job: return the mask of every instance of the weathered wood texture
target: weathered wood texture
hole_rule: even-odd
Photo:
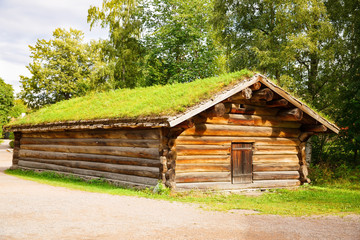
[[[172,144],[177,154],[175,180],[178,188],[193,186],[215,186],[218,181],[223,188],[243,188],[245,185],[241,181],[236,184],[231,184],[234,180],[232,174],[234,166],[231,148],[232,143],[248,143],[247,146],[252,146],[252,171],[249,175],[247,187],[282,187],[297,186],[299,182],[299,172],[300,168],[298,155],[299,137],[301,124],[298,120],[302,117],[302,111],[283,108],[288,106],[288,102],[280,99],[265,103],[262,107],[226,102],[226,114],[220,117],[212,116],[195,123],[193,127],[185,129]],[[272,95],[267,88],[252,92],[257,98],[264,101],[272,99]],[[231,99],[248,101],[244,93],[240,93]],[[230,184],[236,187],[229,187]]]
[[[160,160],[160,131],[157,129],[121,129],[119,130],[103,130],[81,131],[58,132],[24,133],[19,141],[19,150],[17,155],[19,167],[44,170],[48,170],[75,174],[92,177],[103,177],[122,182],[129,182],[130,185],[155,185],[161,177],[162,166]]]

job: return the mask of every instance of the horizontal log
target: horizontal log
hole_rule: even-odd
[[[323,125],[303,125],[301,128],[302,131],[309,132],[325,132],[327,131],[327,127]]]
[[[177,163],[178,165],[183,164],[230,164],[230,156],[218,155],[192,155],[190,156],[178,156],[177,161]]]
[[[233,142],[248,142],[253,143],[253,141],[255,145],[279,145],[298,146],[300,142],[298,138],[287,138],[265,137],[232,137],[212,136],[179,136],[176,140],[176,145],[204,145],[208,144],[215,145],[221,145],[225,144],[229,145]]]
[[[34,158],[20,158],[19,160],[27,162],[35,162],[43,164],[47,164],[63,166],[73,168],[93,170],[104,172],[118,173],[121,174],[138,176],[154,178],[159,178],[159,168],[151,167],[137,166],[129,165],[125,165],[111,164],[95,162],[78,161],[62,160],[44,159]]]
[[[292,109],[288,109],[282,110],[278,112],[277,116],[280,120],[289,121],[300,121],[303,117],[303,111],[298,108],[294,108]]]
[[[263,100],[270,101],[272,100],[274,95],[273,91],[268,88],[264,88],[257,91],[254,91],[253,94],[252,98],[250,99],[255,100]]]
[[[226,108],[224,104],[225,103],[219,103],[209,109],[205,111],[200,114],[201,116],[212,117],[219,117],[223,116],[226,112]]]
[[[27,150],[21,149],[19,155],[20,157],[25,158],[38,158],[45,159],[68,160],[87,161],[98,162],[128,165],[146,166],[153,167],[159,167],[160,165],[159,160],[155,159],[136,158],[106,155],[91,154],[75,153],[51,152],[41,151]]]
[[[184,131],[181,135],[182,136],[196,135],[197,136],[239,136],[244,137],[242,136],[255,137],[298,137],[300,133],[300,129],[282,128],[267,127],[249,126],[242,126],[226,125],[206,124],[202,124],[197,126],[196,124],[194,128],[190,128]]]
[[[305,142],[313,135],[315,134],[312,132],[302,132],[299,137],[299,139],[301,142]]]
[[[177,145],[176,148],[177,154],[178,156],[195,155],[225,155],[230,154],[230,146],[216,145]]]
[[[249,88],[245,88],[245,89],[238,93],[232,96],[231,96],[229,100],[232,101],[242,100],[249,99],[252,97],[252,90]]]
[[[253,171],[255,172],[274,171],[299,171],[300,167],[301,166],[297,163],[284,163],[275,162],[271,163],[253,163]]]
[[[297,147],[293,146],[256,146],[254,150],[254,155],[263,155],[268,154],[275,155],[273,154],[282,155],[289,155],[287,154],[293,155],[298,154],[298,150]]]
[[[32,150],[52,152],[59,152],[78,153],[99,154],[106,155],[110,155],[130,157],[140,158],[159,159],[159,152],[158,148],[140,148],[122,147],[100,146],[102,147],[94,146],[89,146],[85,147],[81,146],[54,145],[21,145],[21,149],[28,150]]]
[[[125,181],[131,183],[147,184],[150,185],[154,186],[157,184],[158,180],[157,178],[152,178],[135,176],[122,174],[111,173],[91,170],[73,168],[52,164],[48,164],[26,161],[21,161],[23,160],[19,161],[19,166],[33,169],[38,170],[48,170],[67,173],[76,174],[84,176],[92,176],[100,178],[112,179],[116,180]]]
[[[136,129],[116,130],[113,129],[109,130],[103,130],[81,131],[70,131],[48,132],[41,132],[27,133],[23,133],[23,137],[30,138],[89,138],[112,139],[159,139],[160,135],[158,130],[152,129]]]
[[[269,126],[273,127],[294,128],[299,128],[301,125],[301,123],[290,121],[283,121],[278,118],[274,116],[260,116],[252,115],[232,114],[227,114],[222,117],[218,117],[210,118],[207,119],[206,123],[213,124],[230,124],[234,125],[253,126]]]
[[[183,128],[185,129],[190,128],[194,126],[194,121],[190,119],[191,120],[186,120],[183,122],[175,126],[178,128]]]
[[[177,173],[176,176],[176,183],[191,182],[219,182],[219,181],[223,182],[230,181],[230,175],[232,175],[228,172],[197,172],[193,173]]]
[[[22,138],[20,141],[21,145],[26,144],[31,145],[29,144],[39,145],[43,144],[58,145],[84,146],[107,146],[130,147],[134,147],[155,148],[159,148],[159,139],[140,139],[136,140],[128,139],[103,139],[93,138],[87,139],[85,138],[81,139],[59,138],[53,138],[55,139],[47,138]]]
[[[230,112],[236,114],[254,115],[269,116],[275,116],[279,111],[279,109],[277,108],[259,107],[247,105],[244,105],[244,107],[240,107],[240,104],[233,104]]]
[[[252,183],[246,184],[232,184],[228,182],[208,182],[186,183],[177,183],[176,185],[176,189],[178,190],[197,189],[204,190],[208,189],[227,190],[245,189],[268,188],[278,188],[295,187],[300,185],[300,181],[298,180],[263,180],[261,181],[257,180]]]
[[[273,108],[274,107],[286,107],[290,104],[289,103],[286,99],[279,99],[277,100],[273,100],[266,103],[266,106],[269,107]]]
[[[230,164],[178,164],[176,167],[176,173],[195,172],[230,172],[231,168]]]
[[[273,171],[271,172],[253,172],[253,179],[256,180],[273,180],[290,179],[299,179],[300,176],[298,171]]]
[[[252,158],[253,158],[253,162],[262,163],[260,162],[266,163],[275,162],[288,162],[299,163],[299,159],[297,155],[274,155],[276,154],[270,155],[258,155],[254,154]]]

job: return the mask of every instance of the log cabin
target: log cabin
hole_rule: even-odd
[[[180,100],[178,95],[169,100],[171,110],[154,114],[150,111],[142,115],[128,117],[120,113],[125,106],[111,110],[112,116],[94,116],[94,119],[82,119],[81,114],[83,106],[76,110],[80,115],[76,118],[46,120],[46,122],[31,123],[34,114],[27,115],[27,120],[17,121],[6,126],[5,130],[14,132],[15,140],[12,168],[42,171],[53,171],[65,174],[70,174],[84,178],[103,178],[117,185],[131,187],[153,187],[160,181],[170,188],[179,190],[190,189],[206,189],[225,190],[296,187],[309,181],[305,156],[305,143],[312,135],[323,133],[338,133],[340,129],[283,89],[261,74],[252,74],[252,76],[237,76],[225,84],[219,80],[216,90],[204,94],[192,103],[175,103],[173,107],[170,102]],[[166,90],[158,92],[160,100],[171,93],[172,86],[163,86]],[[146,107],[149,103],[137,97],[137,105]],[[200,79],[193,83],[185,83],[179,87],[186,89],[188,84],[202,84]],[[45,110],[56,115],[56,104]],[[192,94],[192,86],[181,95]],[[174,112],[175,105],[181,107]],[[84,107],[92,109],[90,104]],[[142,94],[147,94],[145,87]],[[81,97],[76,102],[82,102]],[[76,104],[69,104],[76,108]],[[62,111],[68,111],[61,107]]]

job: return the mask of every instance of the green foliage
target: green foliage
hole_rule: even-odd
[[[3,125],[4,125],[8,123],[11,117],[11,110],[14,104],[14,102],[13,89],[11,85],[5,83],[3,79],[1,77],[0,79],[0,138],[2,138],[3,132]]]
[[[115,118],[139,118],[147,116],[167,116],[176,114],[184,111],[189,107],[209,98],[213,94],[230,85],[237,83],[247,77],[251,76],[253,73],[247,70],[242,71],[210,78],[200,79],[187,83],[178,83],[171,85],[159,86],[155,86],[131,89],[120,89],[113,91],[98,93],[94,93],[81,97],[75,98],[45,107],[16,121],[10,123],[9,125],[34,124],[50,122],[74,120],[96,119]]]
[[[26,113],[24,114],[28,113],[28,109],[23,100],[19,99],[15,99],[14,101],[14,105],[10,111],[10,116],[14,118],[16,118],[20,116],[21,114]]]
[[[11,140],[9,143],[10,147],[13,148],[14,148],[14,140]]]
[[[92,28],[95,24],[100,23],[100,27],[109,29],[109,40],[102,48],[103,53],[108,57],[107,62],[110,76],[113,80],[114,88],[132,87],[136,86],[141,75],[140,66],[140,62],[142,58],[142,54],[143,50],[139,40],[141,29],[141,22],[139,16],[141,14],[142,10],[137,0],[104,0],[101,7],[91,6],[88,12],[88,22]]]
[[[91,77],[96,60],[95,51],[91,49],[91,45],[83,44],[84,33],[78,30],[72,29],[68,31],[64,29],[58,28],[53,33],[53,39],[47,40],[38,40],[35,45],[30,47],[32,62],[27,67],[32,76],[30,77],[20,76],[21,79],[22,89],[20,96],[30,108],[38,108],[45,105],[50,104],[64,100],[70,99],[71,97],[84,95],[87,91],[91,90]]]
[[[65,176],[60,174],[49,172],[45,172],[37,173],[32,171],[12,170],[5,170],[7,174],[18,176],[25,179],[47,184],[79,190],[91,192],[96,192],[117,195],[121,195],[143,197],[154,199],[192,203],[196,204],[203,208],[210,210],[227,211],[235,209],[243,209],[252,210],[264,214],[274,214],[296,216],[332,214],[339,214],[343,215],[353,213],[360,214],[360,188],[353,188],[357,185],[341,185],[329,187],[313,187],[315,186],[302,187],[295,190],[274,190],[270,193],[258,194],[261,196],[248,196],[240,194],[236,194],[192,191],[166,194],[158,194],[148,190],[125,189],[117,187],[106,182],[101,179],[91,180],[91,184],[74,176]]]
[[[324,163],[312,164],[309,169],[310,169],[310,173],[309,177],[315,185],[332,185],[341,183],[342,184],[346,184],[350,185],[353,183],[360,183],[360,166],[354,166],[348,165],[345,161],[342,163],[335,164],[333,163]]]
[[[144,69],[146,85],[165,84],[179,82],[188,82],[193,80],[212,76],[219,72],[219,68],[216,59],[220,53],[215,46],[212,35],[211,27],[208,23],[211,16],[213,6],[211,1],[207,0],[185,0],[181,1],[173,0],[155,0],[147,2],[145,9],[144,19],[146,32],[143,42],[146,49],[145,65]]]

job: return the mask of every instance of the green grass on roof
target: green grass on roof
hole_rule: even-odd
[[[247,77],[251,77],[253,73],[247,70],[237,72],[210,78],[196,80],[188,83],[179,83],[170,85],[145,87],[132,89],[120,89],[112,91],[99,93],[92,93],[88,95],[60,102],[43,108],[23,118],[11,122],[8,126],[31,124],[31,125],[45,123],[76,120],[106,119],[125,118],[137,118],[175,115],[198,103],[210,97],[215,93],[228,86],[234,84]]]

